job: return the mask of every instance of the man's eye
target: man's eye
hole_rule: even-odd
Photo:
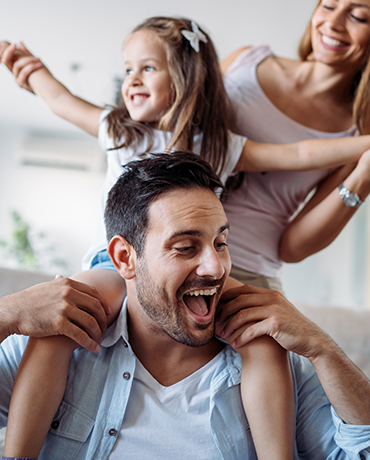
[[[216,246],[218,249],[222,249],[228,247],[228,244],[225,242],[221,242],[223,243],[217,243]]]
[[[179,247],[175,248],[175,250],[181,253],[187,253],[194,249],[193,245],[188,247]]]

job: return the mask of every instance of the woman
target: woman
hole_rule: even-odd
[[[268,46],[238,49],[221,63],[225,86],[233,104],[236,116],[236,132],[258,142],[285,143],[310,138],[327,138],[348,136],[370,132],[369,56],[370,36],[370,0],[362,0],[354,5],[348,0],[322,0],[318,4],[299,46],[300,61],[274,56]],[[298,262],[328,246],[338,235],[370,192],[370,153],[365,153],[357,165],[343,167],[333,172],[329,170],[309,173],[250,173],[244,178],[241,188],[232,193],[232,200],[225,200],[225,206],[232,229],[229,246],[234,265],[231,275],[245,283],[281,289],[279,278],[282,262]],[[297,216],[291,220],[312,189],[317,186],[316,193]],[[337,188],[343,183],[340,192]]]

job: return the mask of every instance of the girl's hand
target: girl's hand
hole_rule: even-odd
[[[15,44],[10,44],[7,42],[0,42],[0,53],[1,61],[14,75],[16,83],[21,87],[32,93],[35,93],[29,83],[29,75],[43,67],[40,59],[32,55],[22,42],[18,46]]]
[[[8,48],[11,44],[9,42],[5,41],[0,41],[0,62],[1,62],[3,54],[7,47]]]

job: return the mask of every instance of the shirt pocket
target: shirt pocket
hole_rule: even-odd
[[[85,458],[84,452],[87,450],[89,437],[94,427],[94,420],[79,410],[64,401],[63,400],[54,418],[43,446],[39,456],[39,460],[71,460],[79,458]]]
[[[49,431],[55,435],[65,437],[75,441],[84,442],[86,441],[92,430],[94,425],[94,420],[84,413],[64,401],[63,400],[54,418]]]

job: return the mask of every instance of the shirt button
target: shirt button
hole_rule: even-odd
[[[124,374],[123,372],[123,377],[125,380],[129,380],[131,376],[129,372],[125,372]]]
[[[127,342],[123,340],[123,346],[126,348],[128,348],[128,346]]]
[[[109,430],[109,435],[111,436],[115,436],[117,434],[117,430],[112,428],[112,429]]]
[[[60,424],[60,422],[56,420],[52,422],[51,427],[51,428],[56,430],[59,426]]]

